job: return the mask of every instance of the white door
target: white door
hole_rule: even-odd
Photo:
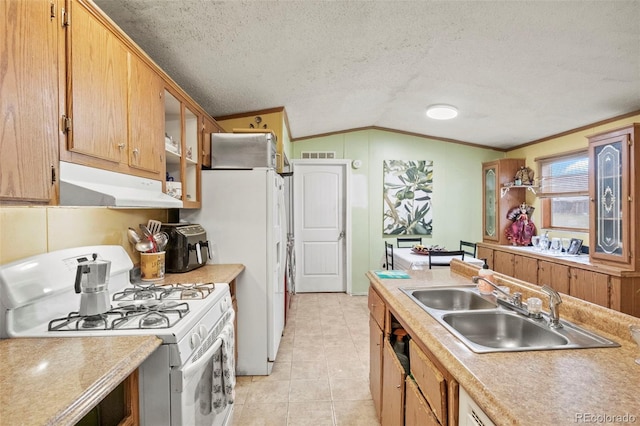
[[[294,216],[297,265],[295,282],[297,292],[343,292],[347,290],[346,280],[347,272],[345,255],[347,246],[346,212],[347,200],[347,162],[341,161],[334,163],[299,160],[294,163]]]

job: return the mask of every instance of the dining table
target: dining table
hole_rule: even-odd
[[[412,270],[429,269],[429,257],[428,253],[420,253],[416,252],[411,248],[394,248],[393,253],[394,269],[405,270]],[[459,256],[434,256],[431,261],[432,267],[449,267],[451,261],[455,258],[459,258]],[[483,267],[484,261],[468,255],[465,255],[463,261],[475,265],[479,268]]]

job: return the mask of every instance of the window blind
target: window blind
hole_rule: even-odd
[[[588,175],[589,165],[588,152],[585,151],[568,155],[551,157],[535,160],[539,162],[540,178],[540,189],[537,196],[547,198],[551,197],[583,195],[588,195]]]

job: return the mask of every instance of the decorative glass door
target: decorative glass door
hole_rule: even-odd
[[[488,239],[497,239],[497,205],[496,207],[498,190],[497,184],[496,165],[491,166],[486,166],[483,171],[484,189],[484,215],[483,228],[484,237]]]
[[[593,163],[593,198],[592,218],[594,239],[592,239],[592,256],[607,259],[625,262],[628,258],[628,242],[625,230],[625,220],[628,216],[628,195],[627,182],[625,178],[627,153],[627,134],[618,137],[608,138],[591,144],[591,154],[590,159]]]

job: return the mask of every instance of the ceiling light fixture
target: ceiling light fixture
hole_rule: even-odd
[[[428,107],[426,112],[427,116],[433,119],[444,120],[455,118],[458,114],[457,108],[453,106],[444,104],[435,104],[437,105],[432,105]]]

